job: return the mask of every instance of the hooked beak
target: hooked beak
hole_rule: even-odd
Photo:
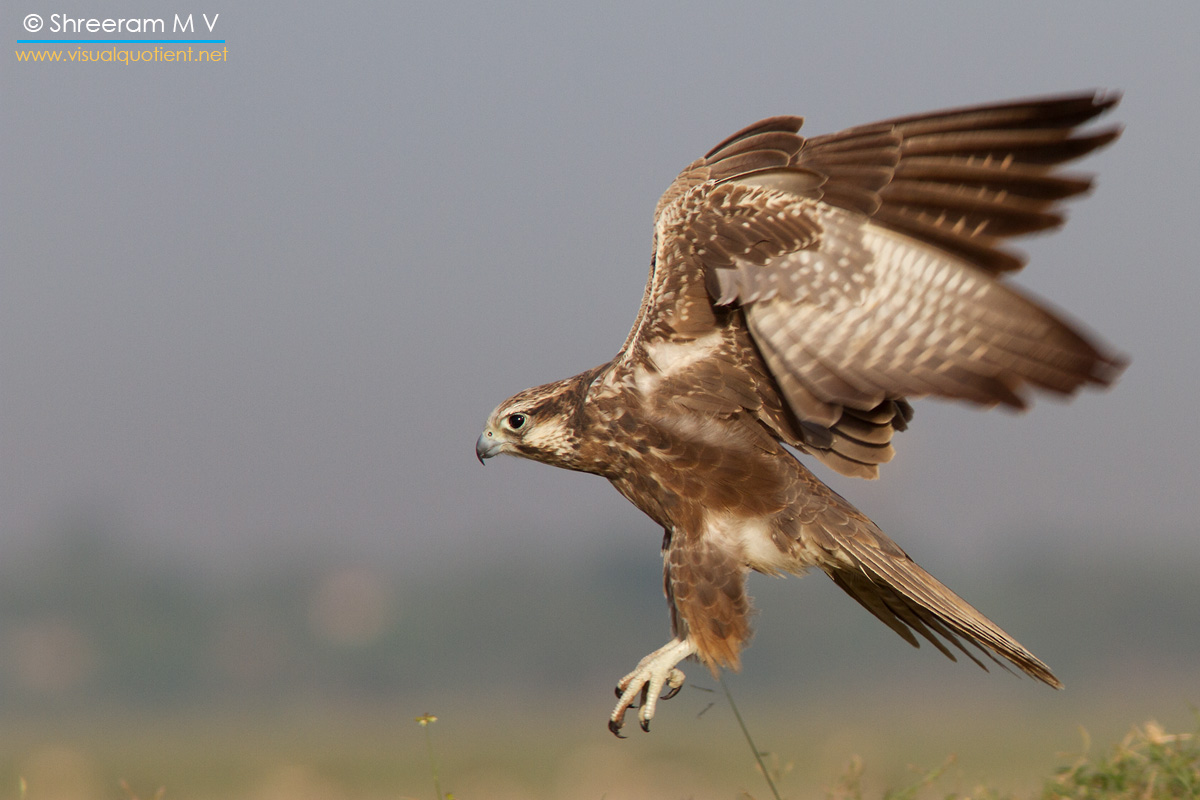
[[[475,450],[477,457],[481,464],[484,464],[486,459],[494,456],[501,452],[502,442],[498,441],[490,429],[486,429],[479,437],[477,441]]]

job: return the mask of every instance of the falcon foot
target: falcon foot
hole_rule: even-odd
[[[675,666],[696,651],[694,645],[686,640],[673,639],[672,641],[642,659],[633,671],[620,680],[616,688],[619,700],[610,717],[608,724],[609,730],[619,738],[624,738],[620,732],[623,726],[626,711],[635,705],[635,700],[640,697],[640,708],[638,714],[640,727],[647,733],[659,699],[669,699],[679,692],[685,678],[684,673]],[[669,690],[662,694],[664,688]]]

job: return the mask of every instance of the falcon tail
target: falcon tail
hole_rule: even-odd
[[[856,562],[857,569],[839,568],[829,564],[822,565],[835,583],[913,646],[920,646],[914,633],[920,634],[951,660],[958,660],[946,643],[952,645],[985,670],[987,666],[960,641],[960,637],[979,647],[993,661],[1008,670],[1007,664],[995,657],[1000,656],[1029,675],[1055,688],[1062,688],[1062,683],[1042,661],[968,603],[914,562],[896,545],[880,533],[875,534],[883,540],[869,543],[858,538],[841,542],[843,552]]]

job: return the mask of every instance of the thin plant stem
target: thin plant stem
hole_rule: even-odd
[[[436,763],[433,751],[431,737],[431,733],[428,727],[426,727],[426,739],[427,749],[433,780],[437,800],[443,800],[443,794],[440,786],[440,782]]]
[[[738,709],[730,691],[721,674],[718,679],[741,730],[774,797],[778,800],[782,799],[763,761],[759,750],[756,746],[746,725]]]

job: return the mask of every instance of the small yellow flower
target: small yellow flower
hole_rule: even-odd
[[[415,718],[415,721],[423,727],[425,727],[429,724],[437,721],[437,716],[427,713]]]

